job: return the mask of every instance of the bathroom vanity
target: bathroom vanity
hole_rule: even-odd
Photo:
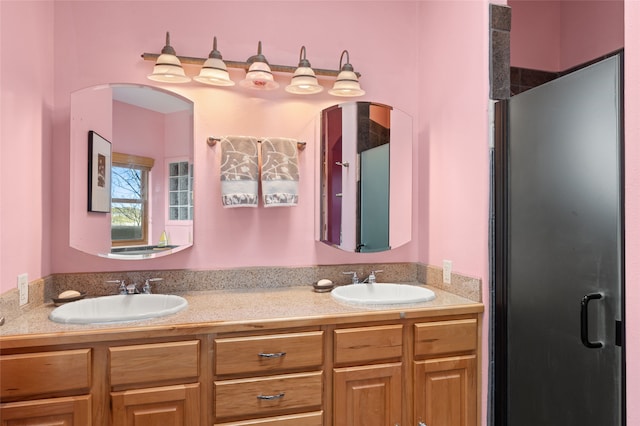
[[[328,294],[315,294],[306,286],[281,289],[193,292],[182,295],[190,301],[188,309],[169,317],[125,324],[95,325],[63,325],[46,320],[52,307],[45,305],[3,327],[0,342],[1,424],[122,426],[127,425],[230,425],[329,426],[368,424],[474,426],[479,424],[479,384],[482,304],[436,289],[436,299],[422,304],[380,307],[352,306],[337,302]]]

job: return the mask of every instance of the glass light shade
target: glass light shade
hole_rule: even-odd
[[[192,79],[186,76],[179,59],[177,57],[175,51],[170,44],[170,35],[168,31],[166,34],[166,43],[159,56],[154,67],[152,74],[148,75],[149,79],[154,81],[176,83],[183,83],[188,82]]]
[[[357,76],[355,72],[343,69],[339,74],[333,86],[329,91],[329,94],[336,96],[351,97],[361,96],[365,94],[365,91],[361,89]]]
[[[216,58],[208,58],[205,62],[198,76],[194,77],[195,81],[205,84],[220,86],[232,86],[236,83],[232,81],[229,76],[226,65],[222,59]]]
[[[185,73],[178,58],[174,55],[168,54],[161,54],[158,58],[154,67],[152,74],[148,75],[149,80],[162,82],[181,83],[189,82],[191,79],[185,75]]]
[[[266,62],[256,61],[251,64],[244,80],[240,81],[240,86],[260,90],[272,90],[278,88],[279,84],[275,82],[269,66]]]
[[[315,94],[323,91],[323,87],[319,85],[313,69],[309,67],[300,66],[295,71],[290,84],[285,89],[287,92],[295,94]]]

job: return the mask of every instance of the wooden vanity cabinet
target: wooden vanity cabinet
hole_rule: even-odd
[[[468,318],[415,324],[414,329],[414,425],[425,424],[431,426],[477,426],[477,364],[478,325],[476,318]]]
[[[29,348],[14,344],[9,348],[0,348],[0,426],[243,426],[352,426],[379,425],[478,426],[479,315],[475,309],[459,314],[412,312],[410,318],[384,313],[384,320],[375,321],[376,314],[323,319],[313,324],[283,320],[263,330],[248,331],[242,326],[221,325],[221,332],[213,325],[194,333],[159,330],[152,337],[139,328],[134,337],[102,341],[101,334],[72,336],[61,346],[52,338],[34,338]]]

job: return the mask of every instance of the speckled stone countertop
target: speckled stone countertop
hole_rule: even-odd
[[[389,306],[355,305],[346,304],[335,300],[330,293],[314,293],[310,285],[282,288],[217,290],[176,293],[186,298],[190,305],[184,310],[168,317],[130,322],[81,325],[56,323],[48,319],[48,315],[56,307],[50,302],[10,320],[0,328],[0,347],[18,347],[21,341],[27,345],[30,340],[44,338],[55,339],[61,343],[74,343],[74,337],[91,335],[98,337],[120,339],[131,337],[171,335],[237,331],[274,328],[284,323],[288,326],[316,326],[325,324],[354,323],[360,321],[383,320],[417,317],[475,313],[484,311],[482,304],[434,287],[428,287],[437,294],[434,300],[418,304]]]

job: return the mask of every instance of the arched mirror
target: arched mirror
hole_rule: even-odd
[[[386,105],[369,102],[350,102],[329,107],[322,112],[320,200],[320,241],[346,251],[357,252],[379,252],[395,248],[411,240],[412,164],[412,121],[410,115]]]
[[[193,102],[181,96],[155,87],[131,84],[109,84],[79,90],[71,94],[70,169],[70,246],[84,252],[104,257],[119,259],[146,259],[171,254],[191,246],[193,241]],[[102,194],[103,198],[96,209],[96,194]]]

